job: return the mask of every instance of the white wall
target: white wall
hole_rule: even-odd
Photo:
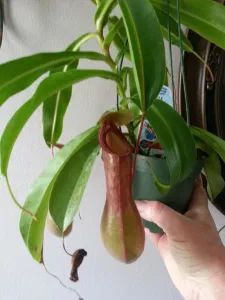
[[[47,232],[45,242],[45,258],[48,268],[59,275],[62,280],[71,287],[76,287],[85,300],[135,300],[140,299],[145,300],[152,299],[181,300],[180,296],[173,286],[159,257],[152,245],[148,241],[143,256],[135,263],[131,265],[124,265],[111,258],[106,252],[101,243],[99,232],[99,222],[105,198],[104,177],[101,160],[98,160],[85,193],[80,210],[82,220],[76,219],[73,232],[66,242],[68,248],[72,251],[81,247],[87,250],[88,254],[80,270],[80,282],[75,285],[69,282],[68,277],[70,266],[70,260],[62,250],[62,242]],[[84,32],[93,30],[92,16],[94,7],[89,0],[5,0],[5,28],[3,46],[0,52],[0,61],[2,62],[22,56],[41,51],[56,51],[64,49],[75,37]],[[27,251],[18,231],[19,212],[13,204],[7,191],[3,179],[0,180],[0,239],[1,243],[0,252],[0,300],[33,300],[44,299],[48,300],[77,299],[72,293],[64,289],[54,280],[46,274],[42,266],[34,262]],[[51,156],[42,139],[41,116],[41,111],[37,111],[21,134],[14,149],[10,165],[10,177],[16,195],[22,203],[25,199],[29,186],[46,165]],[[113,84],[99,80],[92,80],[75,87],[73,98],[65,123],[65,128],[62,141],[65,142],[95,122],[104,111],[115,104],[115,90]],[[0,130],[2,131],[7,121],[13,113],[32,93],[34,86],[10,100],[0,109]],[[225,220],[214,208],[214,213],[220,227]],[[89,43],[95,47],[95,43]]]

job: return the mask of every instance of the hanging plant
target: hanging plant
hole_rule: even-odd
[[[103,241],[108,251],[116,258],[126,263],[132,262],[142,254],[144,247],[144,229],[143,224],[132,199],[155,199],[163,202],[182,213],[186,212],[194,181],[206,162],[209,167],[209,159],[221,158],[225,162],[225,141],[199,128],[192,128],[190,122],[188,97],[186,97],[186,122],[164,99],[161,94],[170,90],[164,86],[168,80],[165,58],[164,38],[169,40],[172,76],[173,97],[176,96],[173,76],[172,43],[180,48],[182,63],[184,50],[194,53],[192,46],[182,31],[181,25],[184,24],[224,49],[225,33],[224,27],[225,7],[211,0],[200,0],[197,5],[195,0],[139,0],[92,0],[96,6],[95,21],[96,31],[84,34],[67,47],[65,51],[53,53],[42,53],[14,60],[0,65],[0,104],[2,105],[14,95],[27,88],[44,74],[48,73],[48,77],[41,81],[33,95],[15,112],[2,133],[0,147],[0,167],[14,201],[22,210],[20,222],[20,232],[31,255],[38,262],[43,262],[43,241],[46,219],[50,216],[59,233],[63,235],[70,230],[75,216],[78,211],[83,194],[97,156],[101,153],[105,170],[107,192],[105,205],[102,217],[101,230]],[[17,202],[8,177],[8,166],[13,147],[24,126],[41,105],[43,109],[44,140],[49,148],[61,148],[34,183],[23,205]],[[63,146],[59,143],[63,128],[63,122],[71,98],[73,85],[95,77],[112,81],[118,93],[117,105],[114,110],[102,113],[102,117],[91,127]],[[79,62],[84,59],[104,62],[105,69],[80,69]],[[100,52],[83,51],[82,47],[89,39],[97,39]],[[144,222],[145,226],[156,233],[160,230],[156,225]],[[114,7],[119,7],[121,13],[120,18],[114,15]],[[220,167],[214,169],[214,174],[220,177]],[[182,64],[183,84],[185,89],[185,72]],[[117,49],[115,57],[111,53],[114,45]],[[206,178],[210,184],[210,174],[206,173]],[[217,188],[224,186],[224,180]]]

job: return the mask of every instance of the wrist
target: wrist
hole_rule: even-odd
[[[210,263],[207,269],[206,277],[203,280],[202,288],[201,288],[199,300],[207,299],[210,300],[224,300],[225,298],[225,248],[221,246],[221,250],[215,252],[215,257],[212,257],[212,263]]]

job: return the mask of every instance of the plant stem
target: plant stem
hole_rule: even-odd
[[[74,289],[65,285],[59,277],[48,270],[48,268],[46,267],[44,259],[42,259],[42,264],[47,274],[49,275],[58,281],[62,287],[74,293],[78,298],[78,300],[83,300],[83,297],[82,299],[80,295],[77,291],[77,290]]]
[[[132,175],[134,175],[134,173],[136,165],[136,160],[139,149],[140,144],[141,134],[143,129],[145,116],[144,115],[143,113],[141,119],[140,127],[138,135],[138,139],[136,144],[134,157],[132,169]]]
[[[172,42],[171,30],[170,19],[170,0],[167,0],[167,13],[168,15],[167,26],[169,38],[169,51],[170,61],[171,73],[172,85],[173,101],[175,101],[175,85],[174,76],[173,63],[173,59]]]
[[[6,181],[7,187],[12,199],[16,206],[20,209],[25,213],[32,217],[36,222],[37,220],[37,219],[35,215],[33,213],[26,209],[21,205],[20,204],[17,200],[12,190],[11,186],[9,182],[8,177],[6,177]]]
[[[136,137],[134,133],[134,128],[133,123],[131,123],[127,125],[127,127],[129,135],[131,141],[134,146],[136,145]]]
[[[69,252],[66,248],[65,241],[65,237],[63,233],[63,248],[65,252],[68,256],[73,257],[73,254]]]
[[[113,59],[112,58],[110,52],[108,48],[104,47],[104,38],[103,33],[99,32],[95,33],[97,34],[97,38],[99,43],[99,45],[101,49],[103,54],[106,56],[112,70],[112,71],[116,72],[117,66]]]
[[[186,119],[188,127],[190,127],[190,112],[188,96],[186,81],[185,69],[184,64],[184,53],[182,39],[181,27],[180,10],[180,0],[176,0],[177,16],[178,24],[179,42],[180,49],[181,63],[181,72],[183,85],[184,93],[185,106],[186,114]]]
[[[96,33],[98,36],[98,41],[103,54],[107,57],[109,64],[113,72],[114,72],[120,77],[119,71],[117,67],[117,65],[112,58],[109,49],[104,47],[104,37],[102,32],[98,32]],[[122,80],[120,80],[122,81],[117,83],[118,93],[122,99],[125,99],[127,104],[127,109],[129,109],[128,104],[128,99],[125,92],[123,85]],[[127,127],[130,139],[133,145],[136,145],[136,138],[134,132],[133,124],[129,124]]]
[[[84,35],[83,36],[80,40],[78,44],[76,44],[76,48],[81,48],[79,47],[87,41],[93,38],[97,38],[98,36],[99,35],[95,32],[90,32]]]

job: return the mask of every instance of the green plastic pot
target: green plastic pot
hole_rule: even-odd
[[[154,180],[150,170],[151,166],[152,167],[157,177],[161,182],[165,183],[169,183],[169,172],[167,164],[165,158],[149,157],[143,156],[137,154],[135,172],[133,182],[133,198],[136,200],[156,200],[161,202],[174,209],[182,214],[186,212],[188,208],[193,187],[195,180],[200,173],[202,168],[202,162],[197,162],[196,166],[191,175],[172,189],[166,194],[161,194],[158,190],[154,183]],[[148,228],[151,232],[156,233],[161,233],[162,229],[155,224],[148,221],[144,220],[144,226]]]

